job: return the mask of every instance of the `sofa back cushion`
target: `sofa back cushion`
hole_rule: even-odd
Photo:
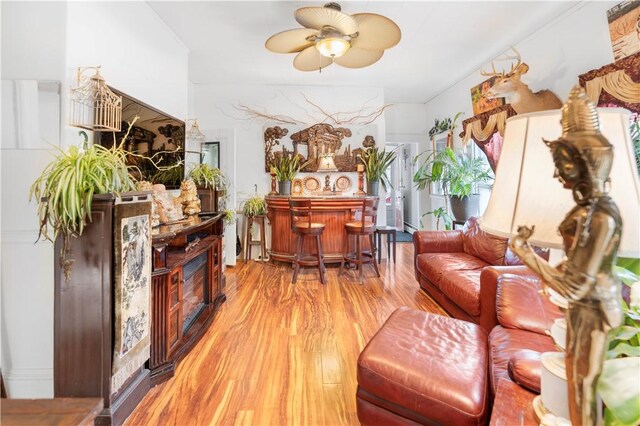
[[[466,253],[477,257],[492,265],[503,265],[506,251],[508,246],[508,239],[496,236],[486,233],[480,229],[477,218],[471,217],[466,221],[463,231],[463,248]]]

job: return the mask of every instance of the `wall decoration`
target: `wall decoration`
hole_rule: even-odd
[[[327,123],[319,123],[293,132],[279,126],[267,127],[264,132],[265,172],[269,172],[277,159],[284,155],[295,155],[300,157],[302,163],[311,160],[300,172],[317,172],[319,160],[323,154],[331,154],[338,171],[345,172],[356,172],[356,166],[359,161],[359,156],[365,148],[375,146],[375,137],[378,127],[374,124],[360,127],[356,126],[352,128],[334,127]]]
[[[150,358],[150,313],[151,295],[150,291],[151,269],[151,249],[150,202],[139,204],[115,204],[115,221],[116,225],[115,240],[115,339],[112,372],[112,385],[115,393],[132,374]]]
[[[335,185],[337,190],[341,192],[346,192],[350,190],[352,186],[352,184],[351,180],[348,176],[344,175],[342,175],[336,179]]]
[[[292,195],[298,195],[298,196],[303,194],[303,184],[302,179],[297,178],[292,181],[292,187],[291,192],[292,190]]]
[[[634,0],[622,2],[607,11],[607,17],[609,25],[609,30],[615,61],[629,56],[640,51],[640,1]]]
[[[502,140],[507,119],[517,114],[509,103],[494,109],[474,116],[462,122],[463,131],[459,135],[462,139],[465,146],[472,138],[480,150],[486,155],[490,166],[495,173],[502,146]]]
[[[495,83],[489,89],[485,94],[486,99],[493,99],[503,97],[510,104],[514,111],[519,114],[547,110],[558,109],[562,106],[562,102],[554,93],[549,90],[542,90],[534,93],[528,86],[521,81],[521,76],[527,73],[530,67],[527,64],[522,62],[522,58],[516,49],[512,48],[514,55],[510,55],[506,54],[496,59],[491,61],[492,68],[492,72],[486,72],[481,69],[481,74],[485,76],[496,77]],[[503,70],[499,72],[496,69],[494,61],[515,61],[508,72]]]
[[[586,89],[587,95],[599,106],[611,106],[622,107],[636,113],[640,113],[640,52],[617,61],[611,64],[606,65],[598,69],[592,70],[579,76],[579,84]]]
[[[485,95],[494,84],[499,77],[494,76],[471,88],[471,95],[473,114],[476,115],[488,111],[505,104],[505,99],[502,97],[491,99],[486,98]]]

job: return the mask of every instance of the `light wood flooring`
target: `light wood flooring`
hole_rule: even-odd
[[[297,284],[291,284],[292,270],[290,266],[249,261],[227,269],[227,298],[206,334],[178,366],[175,377],[151,390],[128,419],[127,425],[177,424],[182,425],[358,425],[355,402],[357,357],[367,342],[397,307],[406,306],[432,312],[445,312],[421,290],[413,275],[413,244],[397,243],[397,263],[388,263],[385,258],[380,265],[381,278],[377,278],[371,265],[365,266],[365,281],[360,285],[355,269],[338,277],[338,267],[328,267],[326,287],[319,282],[317,269],[309,268],[301,269]]]

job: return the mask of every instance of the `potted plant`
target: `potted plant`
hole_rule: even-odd
[[[267,205],[265,199],[261,196],[255,193],[255,195],[243,202],[242,210],[245,217],[261,216],[266,214]]]
[[[192,179],[198,188],[198,194],[201,200],[203,211],[226,211],[226,206],[228,199],[228,188],[230,184],[229,180],[219,168],[212,167],[207,164],[198,164],[190,169],[187,174],[187,177]]]
[[[433,141],[436,136],[443,133],[447,132],[447,138],[446,147],[453,147],[453,133],[457,125],[457,121],[460,116],[464,112],[458,112],[453,119],[449,118],[446,118],[442,120],[436,119],[433,127],[428,131],[429,138]]]
[[[367,181],[367,194],[377,196],[379,193],[379,184],[381,183],[385,191],[387,191],[387,187],[391,187],[391,184],[387,175],[386,172],[396,157],[396,152],[395,150],[388,152],[385,150],[380,150],[376,147],[372,147],[363,151],[361,158],[363,162],[365,174]]]
[[[478,196],[473,193],[477,184],[490,182],[493,178],[488,167],[483,162],[481,158],[474,158],[462,151],[455,153],[451,148],[447,147],[442,151],[437,153],[430,151],[414,175],[413,180],[419,190],[435,182],[441,185],[445,196],[449,201],[453,215],[458,221],[464,221],[477,212]],[[426,152],[422,152],[413,160],[416,161]]]
[[[288,153],[284,153],[275,159],[274,165],[271,170],[275,173],[278,181],[280,195],[291,195],[291,183],[299,171],[311,162],[311,160],[301,163],[301,156]]]
[[[72,261],[69,257],[71,237],[80,237],[91,218],[93,197],[98,194],[119,193],[136,190],[135,183],[130,174],[131,166],[127,165],[127,153],[122,144],[115,144],[109,149],[98,144],[88,145],[88,135],[82,131],[78,133],[84,137],[83,147],[71,146],[65,151],[57,147],[58,154],[30,187],[30,200],[34,198],[38,201],[38,211],[40,222],[38,240],[42,237],[53,242],[60,236],[62,243],[59,262],[67,279],[70,275]]]

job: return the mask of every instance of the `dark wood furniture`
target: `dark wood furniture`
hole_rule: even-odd
[[[117,393],[112,387],[112,364],[115,340],[114,252],[115,196],[111,194],[93,196],[91,219],[80,238],[70,238],[70,257],[74,260],[69,278],[65,278],[64,271],[59,265],[63,239],[59,238],[55,242],[54,302],[54,398],[97,397],[103,400],[103,408],[96,420],[96,424],[121,424],[150,389],[150,372],[144,366],[134,372]],[[148,203],[149,215],[151,210],[150,193],[124,193],[118,203]]]
[[[226,191],[224,190],[209,188],[197,188],[197,193],[199,198],[201,202],[201,212],[221,212],[226,209],[226,207],[223,202]]]
[[[325,228],[325,224],[311,221],[311,199],[289,199],[290,212],[291,230],[296,236],[296,250],[294,260],[294,270],[292,282],[296,283],[300,265],[307,266],[317,266],[322,284],[325,284],[324,266],[321,238]],[[303,244],[305,237],[311,237],[315,239],[316,247],[316,254],[309,253],[305,253]]]
[[[362,200],[359,220],[347,222],[344,226],[347,236],[343,243],[343,257],[341,263],[339,275],[342,273],[345,262],[356,265],[359,273],[359,280],[363,282],[363,265],[372,263],[378,278],[380,275],[375,257],[375,246],[373,236],[376,227],[378,198],[366,198]],[[348,240],[350,236],[355,236],[355,251],[350,253]],[[369,242],[369,249],[365,248],[361,241],[363,237]]]
[[[152,315],[151,357],[149,364],[151,372],[151,383],[155,385],[168,379],[174,375],[176,363],[191,349],[204,333],[212,321],[217,310],[225,299],[222,269],[222,251],[223,214],[194,216],[184,221],[169,226],[163,225],[153,230]]]
[[[343,256],[343,242],[347,239],[344,224],[354,220],[356,212],[361,209],[363,197],[351,196],[325,196],[323,197],[290,197],[296,199],[302,199],[306,198],[311,200],[311,212],[312,222],[325,223],[325,230],[322,237],[322,244],[325,264],[340,263]],[[270,256],[271,260],[293,263],[296,245],[295,235],[291,230],[289,208],[289,196],[274,195],[265,197],[268,206],[267,215],[271,228]],[[310,252],[314,249],[311,239],[304,242],[304,248],[306,252]],[[377,197],[365,197],[368,198],[377,199]],[[364,246],[369,247],[367,241]]]
[[[246,219],[245,251],[245,261],[249,261],[252,257],[252,248],[255,244],[260,247],[261,260],[266,260],[267,251],[266,248],[265,223],[265,215],[259,215],[257,216],[247,216]],[[254,240],[252,236],[252,228],[255,223],[259,228],[260,240]]]
[[[393,262],[396,263],[396,252],[397,234],[397,230],[395,227],[387,226],[380,226],[375,229],[376,245],[376,249],[378,257],[378,263],[382,262],[381,261],[382,245],[382,235],[386,235],[387,255],[388,261],[392,260],[391,259],[391,245],[393,245]]]
[[[7,399],[2,401],[0,417],[0,423],[4,426],[31,425],[94,425],[94,420],[103,409],[103,398],[56,398],[54,399]]]
[[[536,395],[513,382],[509,380],[500,380],[498,385],[491,416],[490,426],[506,426],[510,425],[533,426],[538,425],[533,408],[533,400]]]

